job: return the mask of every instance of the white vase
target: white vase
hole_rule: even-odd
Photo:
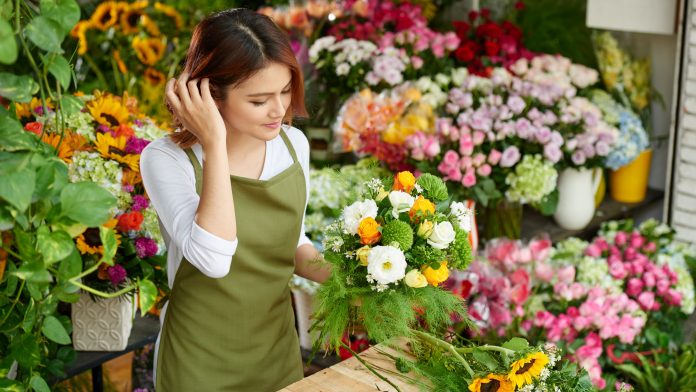
[[[132,295],[125,295],[117,298],[92,300],[88,293],[81,293],[80,298],[77,303],[72,304],[73,345],[76,350],[83,351],[121,351],[125,349],[131,332],[134,312]]]
[[[569,230],[578,230],[584,228],[593,218],[595,211],[595,204],[594,197],[601,180],[601,171],[598,169],[574,169],[570,168],[562,171],[559,176],[558,183],[559,199],[554,218],[558,225],[563,228]]]
[[[311,317],[313,313],[314,296],[301,289],[295,289],[291,289],[293,296],[296,321],[297,322],[299,339],[301,348],[308,350],[311,350],[313,345],[313,339],[319,336],[315,333],[310,334],[309,330],[312,324]]]

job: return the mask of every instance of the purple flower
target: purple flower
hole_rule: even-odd
[[[136,126],[141,127],[143,126],[143,124],[141,120],[137,119],[135,119],[134,122]]]
[[[127,272],[122,266],[117,264],[117,265],[112,266],[107,269],[107,273],[111,282],[115,286],[117,286],[125,280],[127,276]]]
[[[147,198],[141,195],[136,195],[134,196],[133,197],[133,204],[131,208],[134,211],[140,211],[148,207],[149,206],[149,202]]]
[[[125,148],[125,152],[131,154],[141,154],[142,150],[150,143],[147,139],[142,139],[132,136],[127,140]]]
[[[108,126],[101,124],[97,126],[97,131],[103,133],[111,132],[111,130]]]
[[[153,240],[149,238],[145,237],[139,237],[135,239],[135,244],[136,252],[139,258],[144,258],[151,257],[157,254],[158,248],[157,243]]]
[[[608,144],[604,142],[600,141],[595,145],[596,153],[600,156],[605,156],[610,152],[610,148]]]
[[[529,137],[532,132],[532,126],[529,120],[525,118],[520,118],[515,122],[515,126],[516,132],[519,137],[523,139],[525,139],[529,138]]]
[[[582,165],[585,163],[586,159],[585,154],[581,151],[583,150],[577,150],[572,154],[571,158],[574,164],[578,166]]]
[[[516,114],[517,114],[521,113],[524,109],[526,105],[524,100],[518,96],[510,96],[507,102],[507,106]]]
[[[127,185],[123,185],[122,188],[124,192],[130,193],[134,191],[134,186],[129,184],[125,184]]]
[[[500,167],[511,167],[518,162],[520,158],[520,154],[519,149],[515,146],[510,146],[504,151],[500,161]]]
[[[549,143],[544,146],[544,155],[547,159],[553,163],[555,163],[559,162],[562,157],[562,153],[560,149],[557,145]]]

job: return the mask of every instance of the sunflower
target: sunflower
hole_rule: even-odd
[[[136,2],[130,5],[126,5],[120,15],[120,26],[122,31],[126,34],[137,33],[139,30],[139,24],[141,19],[144,14],[143,7],[139,7]]]
[[[497,375],[492,373],[487,376],[482,378],[475,378],[469,386],[469,391],[474,392],[514,392],[515,388],[514,384],[508,379],[506,375]]]
[[[549,362],[547,355],[542,352],[534,352],[515,362],[511,365],[511,369],[508,375],[509,380],[516,384],[518,388],[527,384],[531,384],[534,378],[538,378],[543,369]]]
[[[99,232],[99,228],[88,228],[76,238],[76,245],[81,254],[103,254],[104,251]],[[118,222],[118,219],[112,219],[103,224],[103,227],[114,229]],[[121,242],[120,241],[121,235],[117,232],[115,232],[117,246],[119,246]]]
[[[140,154],[126,154],[125,149],[127,138],[125,137],[120,137],[114,138],[110,133],[97,133],[95,143],[97,151],[99,151],[100,155],[105,158],[114,160],[123,164],[135,171],[139,171],[139,166]]]
[[[142,38],[138,36],[133,38],[132,45],[139,60],[144,64],[149,65],[153,65],[159,61],[164,54],[165,44],[162,39],[154,38]]]
[[[30,102],[29,105],[30,109],[32,113],[36,113],[38,108],[40,112],[41,111],[43,110],[43,104],[41,100],[35,97],[33,97]],[[45,104],[48,109],[53,109],[56,107],[55,106],[52,101],[51,98],[46,98]]]
[[[114,50],[116,51],[113,51],[113,56],[116,62],[118,68],[121,73],[124,74],[128,72],[128,69],[121,57],[120,53],[118,50]]]
[[[103,31],[104,31],[113,26],[118,22],[118,12],[122,6],[113,1],[107,1],[100,4],[96,9],[92,15],[90,19],[90,23],[95,27]]]
[[[94,118],[99,124],[105,125],[111,128],[115,128],[122,124],[128,123],[129,113],[128,109],[124,106],[120,100],[109,94],[102,94],[97,97],[95,94],[95,99],[87,103],[87,107]]]
[[[68,164],[72,162],[72,157],[75,151],[83,147],[88,141],[81,135],[72,132],[66,129],[62,141],[60,135],[55,133],[44,133],[41,138],[43,142],[52,146],[57,149],[58,157]]]
[[[156,2],[154,6],[156,10],[160,11],[174,20],[176,28],[180,30],[183,25],[183,20],[181,16],[176,9],[172,7],[159,2]]]
[[[152,36],[156,37],[160,36],[161,33],[156,23],[147,15],[143,15],[140,20],[141,23],[147,32]]]
[[[29,104],[25,103],[14,102],[15,108],[15,112],[16,118],[20,120],[25,117],[27,117],[31,118],[32,115],[31,112]]]
[[[145,78],[150,84],[155,85],[159,85],[165,82],[165,75],[155,69],[150,67],[146,69],[144,76]]]

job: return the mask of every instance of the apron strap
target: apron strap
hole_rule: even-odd
[[[297,163],[298,162],[295,150],[287,135],[283,129],[281,129],[280,134],[293,159],[293,163]]]
[[[200,164],[195,154],[191,148],[187,148],[183,151],[185,151],[194,169],[195,177],[195,181],[196,191],[199,196],[202,190],[202,169]]]

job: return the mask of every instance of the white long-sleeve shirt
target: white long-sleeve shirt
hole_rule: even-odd
[[[239,240],[229,241],[213,234],[200,227],[194,220],[200,198],[196,192],[194,169],[185,152],[166,136],[151,143],[142,151],[140,167],[145,187],[159,218],[163,236],[168,250],[167,263],[168,285],[173,288],[175,276],[183,256],[204,275],[214,278],[219,278],[228,275]],[[259,180],[268,180],[288,168],[294,162],[281,136],[266,142],[266,152],[264,164]],[[309,144],[303,133],[294,127],[282,126],[295,150],[299,162],[302,168],[307,186],[307,200],[309,196]],[[191,147],[199,161],[203,164],[203,153],[201,145],[197,144]],[[298,247],[312,242],[305,236],[303,219],[301,232],[298,242]]]

